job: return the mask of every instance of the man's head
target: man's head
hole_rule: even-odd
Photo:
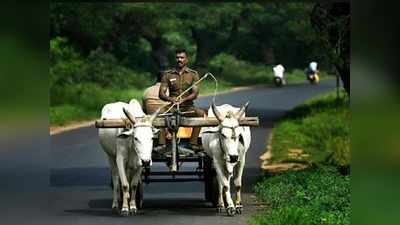
[[[177,49],[175,53],[176,53],[176,61],[178,68],[182,68],[186,66],[187,66],[188,62],[188,59],[187,54],[185,49]]]

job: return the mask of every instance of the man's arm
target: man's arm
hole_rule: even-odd
[[[182,102],[189,101],[196,99],[199,93],[199,89],[195,84],[191,90],[191,94],[190,94],[186,97],[182,99]]]
[[[159,98],[162,100],[170,102],[174,102],[176,100],[173,98],[168,96],[167,93],[168,87],[168,83],[165,73],[162,77],[161,82],[159,93]]]
[[[198,86],[196,85],[194,85],[191,90],[189,95],[182,99],[181,103],[183,102],[195,100],[199,94],[199,90],[200,90]],[[196,71],[192,71],[194,72],[193,77],[192,85],[193,84],[195,84],[200,78],[199,79],[199,75]]]

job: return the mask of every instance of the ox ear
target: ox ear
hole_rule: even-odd
[[[221,121],[222,123],[223,118],[221,114],[218,110],[214,102],[212,104],[212,110],[214,114],[220,123]]]
[[[249,100],[247,103],[246,101],[246,104],[241,107],[239,111],[235,114],[235,118],[238,119],[240,119],[243,115],[247,108],[249,104]]]
[[[152,123],[154,119],[158,116],[160,112],[163,107],[162,105],[161,107],[160,107],[152,114],[150,118],[150,122]]]
[[[127,117],[132,123],[133,124],[135,124],[136,120],[135,122],[135,117],[128,111],[130,110],[128,110],[124,107],[123,106],[123,111],[124,113]]]

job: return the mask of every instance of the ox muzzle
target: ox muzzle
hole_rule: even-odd
[[[234,163],[238,162],[238,157],[239,159],[238,155],[230,155],[228,156],[228,160],[230,163]]]
[[[142,166],[147,167],[151,165],[151,160],[141,160]]]

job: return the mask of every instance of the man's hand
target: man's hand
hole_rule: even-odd
[[[180,104],[181,104],[185,101],[187,101],[183,98],[179,97],[180,98],[173,97],[172,99],[173,101],[172,102],[177,105]]]

